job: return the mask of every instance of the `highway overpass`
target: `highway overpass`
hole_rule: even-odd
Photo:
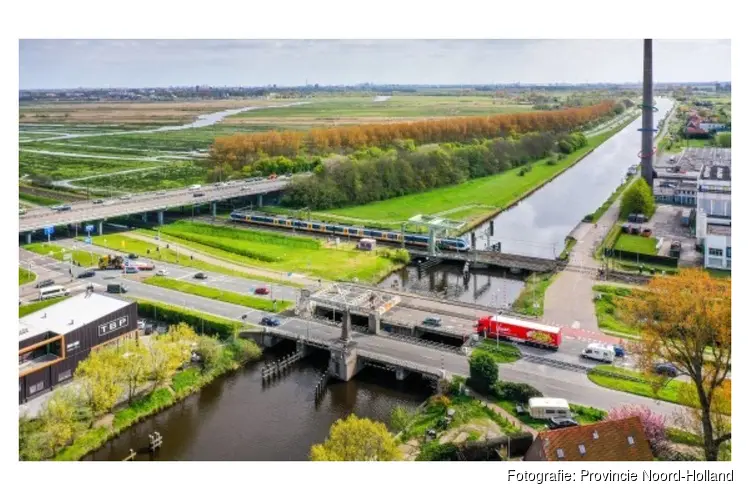
[[[19,217],[19,233],[26,234],[29,242],[32,232],[42,230],[46,227],[82,223],[96,224],[96,231],[101,232],[101,223],[105,220],[129,215],[155,213],[159,222],[163,222],[163,214],[165,210],[188,206],[211,204],[214,211],[216,202],[237,198],[257,196],[257,206],[262,206],[263,195],[284,190],[291,182],[291,178],[280,178],[273,180],[248,181],[205,185],[197,192],[187,188],[172,190],[135,194],[127,199],[119,198],[105,199],[102,203],[96,204],[92,201],[86,201],[67,203],[71,210],[57,211],[47,207],[29,210]],[[195,197],[199,191],[202,196]]]

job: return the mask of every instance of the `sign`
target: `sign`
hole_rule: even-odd
[[[94,230],[94,225],[86,225],[85,227],[85,231],[89,233],[93,232]]]
[[[84,241],[87,244],[91,244],[92,242],[92,241],[91,237],[86,237],[85,236]]]
[[[44,228],[44,234],[48,236],[54,234],[54,227],[52,226],[48,226]]]
[[[128,326],[129,319],[127,315],[105,323],[98,326],[98,333],[99,337],[108,335],[116,331]]]
[[[63,261],[68,261],[72,260],[72,253],[67,253],[63,254]]]

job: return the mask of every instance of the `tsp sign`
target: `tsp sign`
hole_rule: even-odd
[[[86,225],[85,227],[85,231],[90,234],[93,230],[94,232],[94,225]]]
[[[54,226],[48,226],[44,228],[44,234],[48,236],[54,234]]]

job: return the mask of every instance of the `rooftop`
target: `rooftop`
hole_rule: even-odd
[[[658,157],[656,167],[663,170],[676,169],[677,171],[698,173],[702,170],[704,166],[712,166],[716,165],[725,166],[731,168],[731,148],[702,148],[688,147],[678,154],[664,154]],[[669,161],[674,156],[674,162]]]
[[[19,319],[19,341],[49,331],[59,335],[64,335],[86,324],[93,322],[101,317],[114,312],[128,305],[129,302],[109,296],[96,293],[88,294],[82,293],[35,312]]]
[[[593,424],[539,432],[537,439],[542,439],[544,452],[547,460],[568,461],[653,461],[653,456],[639,417],[635,416],[624,419],[600,422]]]
[[[731,167],[726,165],[705,165],[701,171],[700,180],[715,180],[731,182]]]
[[[319,290],[311,295],[310,300],[316,304],[329,307],[341,311],[348,309],[352,310],[361,309],[372,310],[379,309],[382,315],[392,307],[399,302],[399,297],[386,292],[374,291],[355,287],[347,285],[334,283],[334,284]]]

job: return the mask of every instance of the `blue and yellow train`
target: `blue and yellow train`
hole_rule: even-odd
[[[333,223],[326,223],[314,221],[306,221],[279,216],[252,214],[246,214],[239,211],[233,211],[230,215],[230,220],[234,221],[307,231],[311,232],[322,233],[338,236],[347,236],[367,238],[394,243],[402,243],[402,234],[398,232],[387,231],[342,225]],[[466,241],[460,238],[439,238],[436,243],[439,249],[449,251],[467,251],[470,247]],[[409,233],[404,233],[403,238],[406,245],[427,247],[429,243],[428,236]]]

